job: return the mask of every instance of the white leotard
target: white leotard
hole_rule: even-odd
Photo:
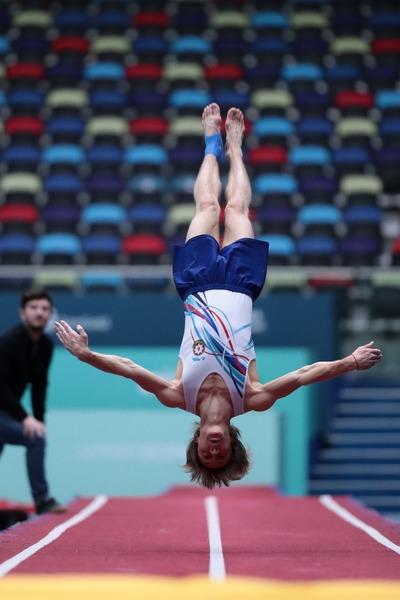
[[[222,289],[215,289],[189,295],[185,301],[185,327],[179,355],[183,365],[183,373],[182,377],[186,408],[190,412],[197,414],[197,400],[199,388],[209,374],[216,373],[222,377],[229,391],[235,416],[244,412],[244,397],[249,363],[256,358],[251,331],[252,299],[245,294]]]

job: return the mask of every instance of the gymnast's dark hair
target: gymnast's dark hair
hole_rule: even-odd
[[[197,442],[201,428],[196,423],[194,434],[187,447],[186,456],[186,464],[182,466],[186,472],[190,473],[191,477],[191,481],[196,482],[207,488],[221,487],[222,485],[229,486],[231,481],[238,480],[242,478],[248,471],[250,467],[250,461],[248,453],[240,438],[240,432],[235,426],[229,425],[229,430],[231,441],[231,459],[227,465],[219,468],[208,468],[201,462],[198,456]]]

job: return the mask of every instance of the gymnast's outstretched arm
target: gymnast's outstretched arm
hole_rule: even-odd
[[[181,394],[177,380],[169,381],[135,363],[130,359],[118,356],[98,353],[91,350],[88,344],[88,336],[82,326],[78,325],[76,332],[66,321],[58,321],[54,323],[57,337],[68,351],[82,361],[103,371],[130,379],[137,383],[140,387],[156,396],[160,402],[169,407],[180,407],[182,403]]]
[[[268,409],[273,405],[275,401],[290,394],[300,387],[307,385],[332,379],[354,370],[365,370],[374,366],[378,360],[382,359],[382,353],[380,349],[373,347],[373,341],[359,347],[350,355],[340,360],[314,363],[295,370],[265,384],[260,384],[258,391],[252,394],[247,403],[248,410],[263,411]]]

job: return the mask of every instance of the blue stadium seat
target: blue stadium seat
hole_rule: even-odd
[[[230,107],[234,106],[243,110],[247,108],[249,104],[249,97],[248,93],[234,90],[235,89],[229,90],[225,89],[219,90],[216,89],[213,94],[213,101],[220,105],[222,111],[228,110]]]
[[[274,64],[278,64],[289,51],[289,45],[280,37],[260,37],[254,40],[250,45],[249,52],[257,57],[259,65]]]
[[[181,89],[175,90],[169,95],[169,104],[172,108],[181,109],[188,109],[186,108],[202,110],[206,104],[209,104],[212,100],[211,96],[207,91],[203,90]]]
[[[41,32],[40,34],[30,33],[26,33],[20,34],[11,41],[12,54],[18,55],[19,60],[24,61],[22,60],[31,61],[33,60],[41,62],[43,58],[49,51],[50,42]]]
[[[44,96],[42,92],[36,89],[17,89],[10,91],[7,100],[9,106],[15,113],[22,114],[37,114],[42,107],[44,102]]]
[[[269,242],[269,265],[288,265],[295,259],[296,251],[295,243],[292,237],[288,235],[270,233],[266,235],[257,236],[258,239]]]
[[[125,32],[130,25],[130,16],[124,12],[116,9],[118,8],[110,8],[102,12],[90,16],[90,24],[92,28],[98,30],[100,33],[105,34],[121,33]]]
[[[204,152],[203,148],[197,147],[177,147],[170,150],[168,154],[169,159],[169,163],[173,165],[176,173],[189,170],[197,169],[199,168],[204,156]]]
[[[132,108],[138,110],[142,116],[149,115],[160,115],[168,105],[168,98],[167,93],[153,90],[139,90],[130,92],[129,97],[129,103]]]
[[[76,262],[81,251],[81,242],[79,237],[70,233],[49,233],[41,236],[37,239],[35,251],[41,256],[44,263],[49,264],[70,264]]]
[[[392,89],[390,90],[381,90],[376,94],[375,99],[375,105],[384,112],[395,110],[400,112],[400,90]]]
[[[274,87],[275,83],[280,79],[280,72],[281,68],[279,63],[272,64],[264,64],[246,67],[245,72],[245,79],[250,86],[252,91],[259,89]]]
[[[336,178],[334,178],[322,175],[315,175],[313,176],[301,177],[299,181],[299,188],[306,202],[331,202],[338,190],[338,183]]]
[[[80,10],[71,10],[65,9],[55,13],[53,21],[54,27],[65,33],[73,34],[76,33],[78,34],[86,30],[89,26],[90,22],[88,14],[84,11]]]
[[[15,170],[20,171],[35,169],[40,161],[41,153],[40,149],[34,145],[27,145],[11,145],[4,149],[2,153],[2,162],[5,163],[9,171]]]
[[[123,288],[124,284],[124,279],[122,275],[114,271],[97,271],[87,271],[80,277],[81,284],[86,291],[108,291],[117,292]]]
[[[121,251],[121,239],[119,235],[103,234],[98,233],[82,237],[82,251],[84,252],[88,264],[115,264],[118,260],[119,255]]]
[[[332,162],[336,169],[336,172],[340,175],[359,172],[363,172],[365,169],[371,162],[371,155],[369,149],[361,147],[354,147],[349,148],[337,148],[332,151]]]
[[[27,234],[17,233],[11,233],[9,234],[3,234],[0,238],[0,252],[1,262],[4,264],[14,264],[29,263],[35,249],[35,242],[34,237]]]
[[[390,193],[397,194],[400,188],[400,172],[399,168],[400,162],[400,147],[385,147],[375,152],[375,157],[374,162],[377,173],[383,182],[385,192]]]
[[[354,235],[350,235],[340,241],[340,250],[344,264],[352,266],[372,266],[377,264],[381,246],[381,242],[379,238],[375,237]]]
[[[341,221],[341,211],[336,206],[325,204],[312,204],[301,207],[298,214],[298,220],[305,228],[307,234],[320,235],[334,233],[334,229]]]
[[[255,194],[265,195],[272,194],[280,194],[291,195],[297,192],[298,188],[296,179],[292,176],[288,174],[269,174],[267,175],[260,175],[256,177],[253,183],[253,190]]]
[[[171,42],[169,50],[171,53],[178,56],[183,55],[196,55],[203,56],[211,53],[212,49],[210,42],[203,37],[199,36],[190,35],[186,36],[181,36]]]
[[[108,166],[119,167],[123,160],[124,150],[118,146],[107,144],[101,144],[90,147],[87,151],[86,157],[89,164],[93,167],[101,167]]]
[[[58,194],[75,196],[83,191],[83,183],[81,179],[78,175],[70,173],[63,173],[61,174],[53,174],[43,178],[43,190],[49,194],[58,195]]]
[[[124,154],[124,162],[130,165],[145,165],[162,166],[167,163],[167,152],[161,145],[151,144],[139,144],[128,148],[127,148]]]
[[[150,173],[139,174],[132,177],[127,183],[127,187],[133,194],[134,199],[141,199],[152,198],[162,200],[162,194],[166,192],[167,188],[167,181],[165,177],[161,175]]]
[[[327,235],[306,235],[298,240],[297,246],[297,250],[300,260],[303,265],[313,265],[317,266],[322,265],[328,265],[333,264],[335,257],[337,256],[338,250],[337,242],[335,237]]]
[[[6,36],[0,36],[0,55],[7,55],[10,51],[10,44]]]
[[[71,87],[76,86],[76,83],[81,81],[83,79],[84,65],[80,63],[65,61],[61,62],[58,62],[47,67],[46,72],[46,77],[52,85]]]
[[[83,118],[79,116],[55,116],[50,118],[49,118],[46,124],[46,133],[52,136],[53,140],[66,140],[70,139],[78,141],[83,134],[85,126]]]
[[[122,91],[112,89],[114,90],[97,90],[90,93],[89,98],[90,106],[95,113],[117,114],[124,110],[128,105],[128,97],[126,93]]]
[[[331,105],[331,99],[329,94],[311,90],[306,91],[297,91],[294,95],[294,105],[300,112],[304,118],[307,116],[325,116],[327,110]]]
[[[56,203],[54,204],[49,204],[42,209],[41,214],[41,219],[45,226],[47,233],[59,231],[60,232],[74,232],[79,221],[81,210],[79,206],[67,203]]]
[[[290,120],[282,117],[264,117],[257,120],[253,123],[252,133],[254,133],[260,140],[273,138],[274,140],[277,138],[285,140],[294,133],[294,126]]]
[[[167,211],[165,206],[154,203],[142,203],[144,204],[139,204],[132,207],[128,210],[128,219],[134,226],[135,232],[158,232],[166,221]]]
[[[348,227],[349,234],[366,235],[378,233],[382,220],[382,213],[381,209],[375,206],[349,206],[344,211],[343,215],[344,221]]]
[[[98,204],[92,204],[85,207],[82,212],[82,223],[90,226],[103,225],[111,226],[112,229],[119,228],[124,222],[126,218],[125,210],[122,206],[110,203],[100,203]]]
[[[330,152],[326,147],[310,145],[308,146],[301,146],[292,148],[289,153],[289,162],[295,166],[301,168],[304,173],[304,169],[308,170],[312,169],[315,173],[316,168],[318,173],[321,168],[327,165],[331,162]]]
[[[296,134],[303,143],[317,143],[326,142],[329,137],[333,132],[333,123],[328,119],[324,117],[306,117],[298,121],[296,125]]]
[[[251,15],[251,27],[257,30],[264,29],[273,30],[277,30],[279,31],[288,27],[288,20],[285,14],[275,11],[261,10]]]
[[[125,179],[116,174],[104,174],[100,173],[91,176],[86,179],[85,186],[86,190],[92,197],[92,199],[107,199],[111,197],[116,199],[123,191],[125,187]]]
[[[153,58],[161,57],[167,53],[169,45],[167,41],[161,37],[155,36],[145,35],[141,35],[134,40],[133,45],[133,53],[142,58],[144,57]]]
[[[99,62],[86,65],[84,72],[84,78],[91,82],[98,80],[107,80],[119,82],[120,80],[124,78],[124,70],[123,66],[118,63],[114,62]]]
[[[323,78],[325,80],[329,87],[331,94],[344,90],[351,89],[354,81],[356,81],[362,78],[362,74],[360,68],[355,65],[347,64],[338,64],[325,68]]]
[[[314,83],[323,78],[323,73],[321,69],[318,65],[309,63],[299,63],[286,65],[282,68],[281,75],[282,79],[288,82],[291,88],[297,83],[304,86],[308,81]]]
[[[42,161],[46,164],[52,165],[61,164],[65,164],[78,166],[85,161],[85,155],[80,146],[71,144],[56,144],[46,148],[42,154]]]
[[[292,227],[296,220],[296,209],[291,206],[262,206],[257,211],[257,220],[260,224],[263,233],[273,233],[286,234],[290,233]]]

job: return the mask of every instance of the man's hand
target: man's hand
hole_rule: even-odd
[[[354,358],[355,368],[359,370],[365,370],[370,368],[374,366],[383,356],[382,352],[380,349],[373,347],[374,342],[372,341],[357,348],[352,354],[353,360]]]
[[[22,422],[23,434],[31,439],[35,437],[44,437],[46,432],[44,424],[33,417],[28,415]]]
[[[73,330],[67,322],[63,321],[56,321],[54,325],[57,337],[68,351],[81,360],[83,360],[88,351],[88,335],[80,324],[77,327],[77,332]]]

